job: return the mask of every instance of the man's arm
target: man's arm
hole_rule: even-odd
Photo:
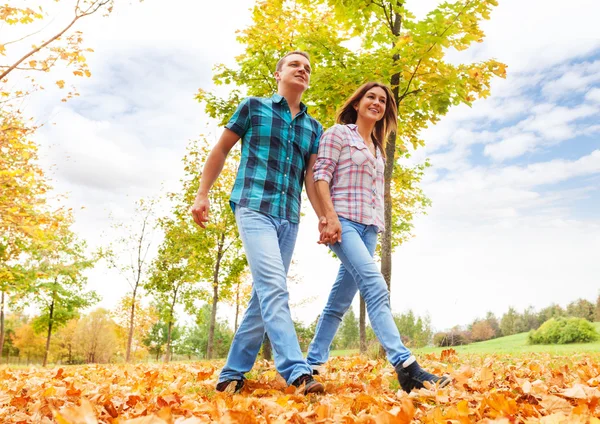
[[[208,156],[202,171],[199,189],[192,207],[192,213],[194,220],[200,227],[205,228],[209,218],[210,204],[208,197],[210,189],[222,171],[225,161],[230,150],[237,142],[240,138],[236,133],[226,128],[217,143],[213,148]]]
[[[305,177],[305,186],[307,195],[310,202],[318,218],[324,217],[323,216],[320,203],[316,193],[313,168],[317,158],[317,154],[311,154],[308,162],[307,169]]]

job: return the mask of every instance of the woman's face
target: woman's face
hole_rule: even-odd
[[[377,122],[383,118],[386,110],[387,96],[385,90],[380,87],[374,87],[367,91],[355,107],[358,119],[373,121]]]

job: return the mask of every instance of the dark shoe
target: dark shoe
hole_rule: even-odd
[[[418,389],[425,387],[424,383],[427,382],[433,384],[437,383],[440,388],[445,386],[450,383],[451,379],[446,376],[439,377],[422,369],[416,361],[404,369],[401,364],[396,367],[396,370],[400,384],[403,390],[409,393],[415,388]]]
[[[224,392],[239,393],[243,387],[244,385],[244,381],[242,380],[226,380],[221,382],[216,385],[216,390],[220,392]],[[232,384],[235,383],[235,386]]]
[[[306,395],[310,393],[324,393],[324,388],[323,384],[314,379],[311,375],[307,374],[302,375],[293,382],[292,385],[299,388],[299,387],[304,386],[303,394]]]

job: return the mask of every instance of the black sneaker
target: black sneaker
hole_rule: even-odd
[[[409,393],[415,388],[418,389],[425,387],[424,382],[428,382],[432,384],[437,383],[440,388],[449,384],[451,380],[449,377],[445,376],[439,377],[426,371],[420,367],[420,366],[416,361],[405,368],[400,364],[396,368],[398,379],[403,390]]]
[[[226,380],[221,382],[216,385],[216,390],[220,392],[226,392],[239,393],[243,387],[244,385],[244,381],[242,380]],[[233,383],[235,383],[235,386],[233,386]]]
[[[314,379],[311,375],[307,374],[303,374],[292,383],[293,386],[298,387],[304,386],[303,394],[306,395],[310,393],[324,393],[324,388],[323,384]]]

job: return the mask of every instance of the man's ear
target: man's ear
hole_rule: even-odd
[[[279,71],[275,71],[274,76],[275,80],[278,82],[279,82],[281,78],[280,79],[280,75]]]

